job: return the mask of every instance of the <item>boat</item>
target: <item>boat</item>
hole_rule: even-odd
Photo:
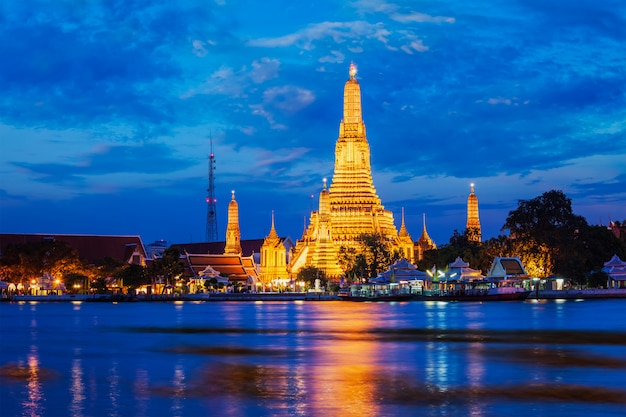
[[[427,301],[504,301],[523,300],[527,299],[531,292],[523,287],[521,280],[514,279],[496,280],[486,279],[466,283],[464,282],[454,282],[446,283],[443,289],[426,291],[416,297],[416,299]]]
[[[342,301],[369,302],[382,302],[405,301],[412,301],[416,294],[412,294],[409,287],[396,283],[366,283],[364,284],[354,284],[349,287],[339,291],[338,296]]]

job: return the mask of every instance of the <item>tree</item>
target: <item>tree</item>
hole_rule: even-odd
[[[420,264],[424,270],[431,269],[433,265],[443,268],[454,261],[457,257],[461,257],[464,261],[469,263],[472,268],[480,270],[484,273],[488,270],[494,257],[490,257],[489,253],[494,251],[494,248],[498,248],[500,241],[497,239],[490,240],[483,243],[472,241],[471,238],[472,230],[466,230],[462,235],[455,229],[453,235],[450,239],[448,244],[441,245],[438,249],[429,250],[425,252]]]
[[[593,288],[606,288],[609,276],[605,272],[601,271],[597,271],[592,273],[587,276],[587,281],[586,283],[588,287]]]
[[[89,290],[89,285],[90,279],[87,275],[79,273],[69,273],[64,275],[64,280],[65,286],[68,291],[78,294],[79,293],[87,293]]]
[[[184,266],[180,259],[180,250],[176,247],[171,247],[165,250],[162,257],[154,260],[150,273],[152,277],[156,278],[158,277],[162,278],[165,285],[169,285],[173,284],[175,279],[179,279],[181,277],[184,270]]]
[[[84,273],[86,269],[78,256],[78,252],[65,242],[53,240],[45,240],[43,241],[7,246],[5,252],[0,260],[0,272],[2,276],[13,282],[27,286],[32,279],[37,279],[47,272],[56,279],[63,279],[65,274],[74,273]]]
[[[391,242],[385,238],[380,234],[374,233],[369,234],[363,234],[358,237],[359,247],[355,248],[340,247],[338,255],[339,264],[343,267],[347,278],[368,278],[377,276],[379,273],[384,271],[394,262],[402,257],[401,251],[397,250],[393,250]]]
[[[298,281],[303,281],[307,284],[308,288],[314,287],[316,279],[320,279],[320,286],[324,287],[327,283],[327,278],[324,270],[313,266],[305,266],[298,271],[297,278]]]
[[[135,289],[150,283],[150,279],[148,275],[146,267],[136,264],[127,264],[116,274],[116,278],[120,278],[122,285],[128,287],[130,294]]]
[[[580,238],[588,227],[586,220],[581,216],[576,215],[572,212],[571,201],[561,190],[551,190],[531,200],[520,200],[517,210],[510,211],[502,230],[509,230],[513,244],[520,258],[529,270],[530,275],[544,277],[555,274],[563,275],[581,282],[586,271],[584,269],[585,259],[584,246]]]

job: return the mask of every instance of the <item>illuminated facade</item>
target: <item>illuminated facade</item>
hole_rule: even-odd
[[[260,277],[262,282],[266,284],[280,278],[287,278],[287,251],[282,239],[278,235],[275,229],[274,220],[274,213],[272,212],[271,230],[268,235],[264,240],[260,250],[261,255],[260,264]]]
[[[325,180],[319,199],[319,210],[311,213],[310,222],[301,239],[296,244],[290,264],[290,271],[293,277],[303,266],[313,266],[324,270],[327,276],[336,277],[344,274],[337,262],[337,255],[340,247],[359,247],[358,238],[363,234],[379,234],[390,241],[394,250],[401,250],[411,263],[413,259],[413,245],[412,240],[403,222],[400,235],[396,229],[392,212],[385,209],[375,190],[372,178],[370,160],[370,150],[366,135],[366,129],[362,117],[360,85],[356,78],[356,67],[351,63],[350,76],[344,87],[343,119],[340,124],[338,139],[336,143],[334,173],[330,187],[327,189]]]
[[[467,220],[466,227],[468,239],[470,241],[477,242],[481,242],[481,229],[479,217],[478,200],[475,194],[474,189],[474,185],[473,182],[470,186],[470,193],[468,197],[467,204]]]
[[[228,208],[228,221],[226,233],[226,241],[224,250],[224,254],[233,254],[242,255],[241,241],[241,236],[238,218],[238,204],[235,199],[235,192],[232,190],[232,196]]]

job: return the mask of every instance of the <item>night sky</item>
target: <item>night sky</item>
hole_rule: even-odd
[[[406,225],[414,240],[420,236],[425,212],[429,234],[437,244],[447,243],[454,230],[464,231],[470,183],[475,182],[484,239],[499,235],[507,215],[523,199],[531,199],[553,189],[561,190],[573,201],[573,210],[593,225],[626,218],[626,4],[623,0],[423,1],[321,1],[309,2],[198,0],[163,2],[146,0],[102,1],[25,0],[0,2],[0,233],[139,234],[146,244],[161,238],[173,243],[205,241],[210,137],[216,157],[216,186],[219,239],[224,240],[228,202],[234,189],[239,206],[242,240],[267,236],[273,209],[278,235],[299,239],[312,206],[315,210],[323,178],[332,179],[335,144],[342,115],[342,94],[351,60],[357,65],[375,186],[385,208],[393,211],[399,229],[401,208],[405,208]]]

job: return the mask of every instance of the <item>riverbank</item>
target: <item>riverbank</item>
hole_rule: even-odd
[[[177,295],[156,295],[131,297],[126,295],[98,294],[74,294],[52,295],[15,295],[1,301],[26,302],[124,302],[195,301],[204,301],[208,302],[225,301],[326,301],[340,300],[335,294],[316,293],[312,292],[308,293],[284,292],[286,293],[208,293]]]
[[[539,290],[538,292],[534,291],[528,296],[528,299],[601,299],[622,298],[626,298],[626,289],[573,289],[569,290]]]
[[[148,296],[140,296],[132,297],[125,295],[97,294],[85,294],[41,295],[37,296],[31,295],[15,295],[9,298],[1,301],[28,302],[142,302],[203,301],[207,302],[230,301],[246,301],[250,302],[265,301],[335,301],[341,299],[335,294],[308,292],[309,293],[296,292],[268,293],[208,293],[177,295],[155,294]],[[534,291],[529,294],[526,300],[585,299],[609,299],[626,298],[626,289],[573,289],[571,290],[544,290]],[[426,298],[412,301],[423,301],[429,298]]]

